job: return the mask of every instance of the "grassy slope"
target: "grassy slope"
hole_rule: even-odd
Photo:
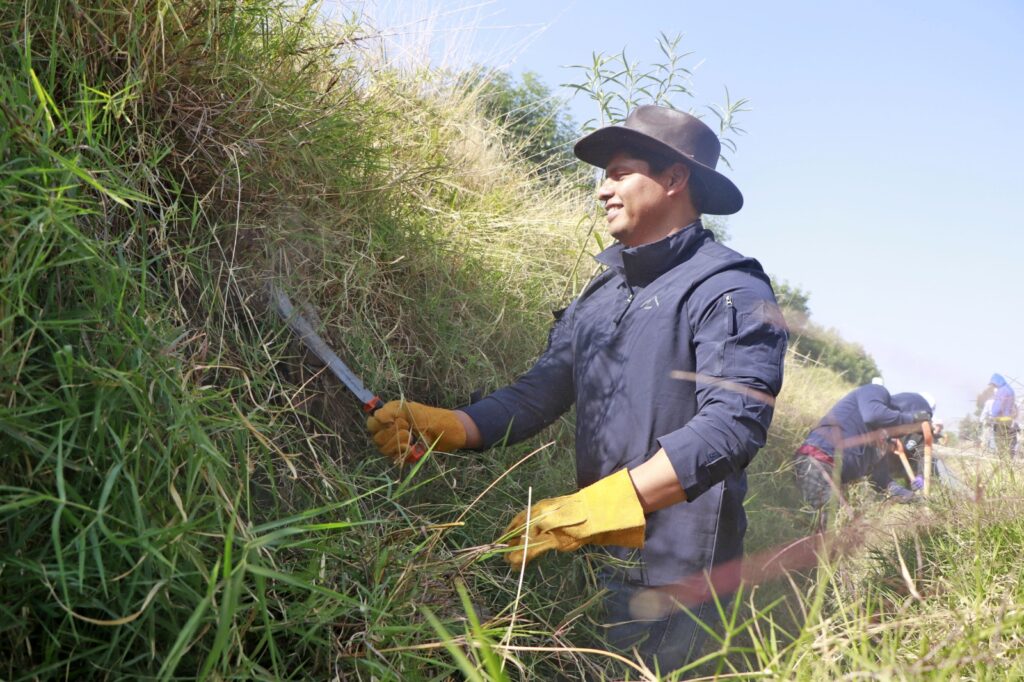
[[[426,464],[418,476],[400,479],[369,451],[356,406],[328,380],[310,377],[280,323],[264,310],[262,282],[275,277],[318,310],[326,335],[382,393],[449,403],[465,399],[473,388],[524,367],[548,324],[544,308],[563,298],[576,242],[574,220],[501,158],[456,92],[441,97],[413,78],[398,78],[357,49],[358,28],[334,35],[274,3],[75,4],[32,2],[1,9],[4,271],[0,323],[4,369],[0,400],[3,564],[1,649],[11,652],[0,677],[64,676],[83,665],[93,676],[226,674],[246,677],[323,676],[334,670],[398,670],[423,665],[418,654],[370,654],[432,636],[416,608],[429,603],[447,619],[457,601],[451,583],[474,558],[454,557],[449,549],[478,543],[512,507],[499,487],[490,520],[466,519],[472,532],[457,529],[443,543],[427,527],[454,518],[457,506],[498,475],[514,452],[477,463]]]
[[[435,74],[396,74],[376,59],[361,26],[330,32],[275,2],[28,2],[0,6],[0,231],[5,262],[0,297],[0,639],[3,679],[75,677],[414,678],[480,673],[488,677],[594,677],[605,659],[567,650],[589,642],[588,560],[554,556],[530,569],[522,592],[487,544],[531,492],[536,500],[572,486],[570,446],[562,425],[532,442],[481,457],[460,452],[399,475],[372,454],[351,400],[306,361],[264,305],[262,283],[276,278],[318,312],[324,334],[381,393],[452,405],[523,370],[542,343],[550,310],[569,298],[589,274],[586,207],[578,195],[541,188],[507,156],[472,110],[472,94],[451,89]],[[772,640],[770,620],[740,633],[714,666],[783,671],[783,678],[868,670],[905,676],[937,667],[981,677],[1016,671],[1014,629],[1021,597],[1015,574],[1021,527],[1012,515],[952,500],[935,506],[919,552],[905,548],[933,600],[911,602],[892,587],[893,553],[879,540],[874,554],[830,571],[807,620],[775,618],[787,632]],[[784,463],[820,410],[849,387],[820,369],[792,367],[768,446],[752,468],[750,549],[772,548],[803,533]],[[562,650],[513,652],[504,674],[477,648],[464,646],[469,609],[482,618],[473,640]],[[445,648],[427,613],[455,636]],[[541,444],[547,445],[491,489],[490,485]],[[880,576],[870,589],[848,576]],[[991,484],[1012,497],[1014,481]]]

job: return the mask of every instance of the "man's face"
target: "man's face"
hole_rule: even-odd
[[[633,157],[623,151],[614,155],[606,166],[605,179],[598,191],[598,199],[604,205],[609,234],[626,246],[632,247],[654,242],[666,236],[666,230],[680,226],[668,224],[672,202],[668,193],[670,168],[660,174],[653,174],[647,161]]]

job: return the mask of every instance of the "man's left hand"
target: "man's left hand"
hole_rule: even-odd
[[[573,551],[586,544],[614,545],[637,548],[643,547],[645,528],[644,512],[628,471],[620,470],[571,495],[541,500],[530,509],[530,524],[526,529],[527,511],[520,512],[507,527],[503,536],[511,536],[508,542],[510,546],[520,548],[504,555],[507,562],[518,567],[550,550]]]

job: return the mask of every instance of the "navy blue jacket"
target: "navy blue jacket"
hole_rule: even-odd
[[[696,223],[656,243],[628,249],[618,243],[597,256],[607,267],[557,319],[550,333],[548,347],[533,367],[515,382],[465,409],[479,428],[487,447],[508,435],[511,443],[532,436],[576,403],[576,481],[582,488],[624,467],[635,468],[664,447],[689,501],[649,514],[645,547],[627,577],[653,585],[666,585],[740,555],[746,522],[742,504],[746,491],[745,467],[764,443],[773,412],[774,399],[781,387],[787,334],[768,279],[759,264],[715,242],[712,234]],[[631,551],[612,547],[612,553],[625,559]]]
[[[841,477],[843,484],[868,476],[880,461],[881,452],[877,446],[883,435],[882,430],[901,425],[913,423],[915,410],[901,411],[893,406],[889,391],[883,386],[871,384],[854,389],[836,403],[807,436],[805,442],[841,460]]]

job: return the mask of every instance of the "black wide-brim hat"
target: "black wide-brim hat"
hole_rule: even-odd
[[[715,133],[699,119],[687,113],[661,106],[645,105],[634,109],[622,124],[600,128],[579,140],[574,147],[575,155],[587,163],[604,169],[612,155],[622,151],[648,151],[660,157],[679,160],[686,164],[699,181],[703,213],[725,215],[736,213],[743,206],[743,196],[734,183],[715,169],[720,155],[721,145]]]

